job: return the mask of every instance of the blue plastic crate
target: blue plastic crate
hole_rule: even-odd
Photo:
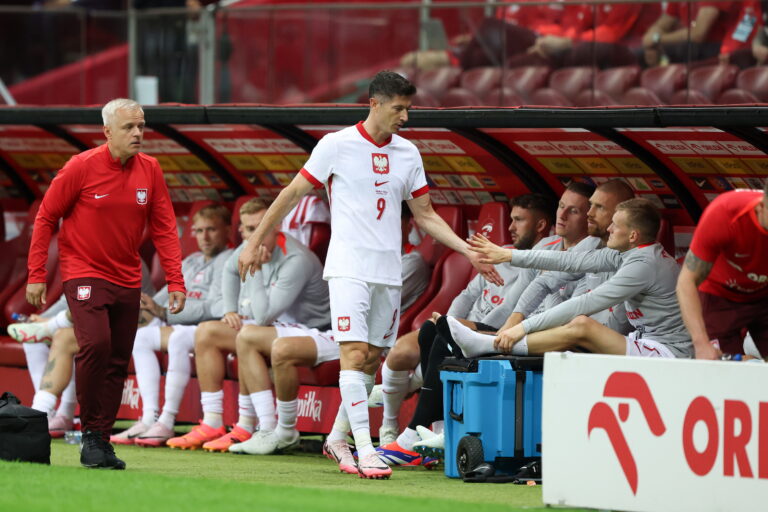
[[[441,374],[444,392],[445,444],[445,475],[454,478],[459,478],[456,456],[459,441],[466,435],[476,436],[482,442],[484,461],[494,463],[497,473],[512,474],[524,464],[541,455],[542,358],[512,358],[502,359],[481,359],[468,361],[449,358],[443,364]]]

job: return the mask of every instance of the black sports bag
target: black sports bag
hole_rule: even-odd
[[[5,392],[0,398],[0,459],[12,461],[23,461],[50,464],[50,451],[51,439],[48,429],[48,419],[45,413],[20,405],[18,398],[10,392]]]

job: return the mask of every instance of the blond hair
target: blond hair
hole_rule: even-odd
[[[248,215],[255,214],[263,210],[268,209],[272,202],[271,200],[260,198],[253,198],[245,202],[240,208],[239,213],[242,217],[242,215]]]

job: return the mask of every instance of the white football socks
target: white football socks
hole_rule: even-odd
[[[354,438],[359,457],[362,458],[375,452],[370,436],[369,417],[367,404],[366,379],[365,373],[351,370],[340,370],[339,386],[342,400],[342,405],[346,411]]]
[[[136,377],[142,401],[142,413],[141,422],[149,426],[155,422],[159,409],[160,366],[155,352],[161,350],[161,336],[159,327],[153,326],[147,326],[138,329],[136,333],[132,355],[136,372]]]
[[[250,433],[253,433],[256,420],[256,415],[249,395],[238,394],[238,411],[239,417],[236,426],[241,428]]]
[[[298,407],[298,398],[290,401],[282,401],[278,399],[276,402],[277,408],[278,424],[276,430],[278,437],[282,440],[288,440],[293,438],[296,427]]]
[[[382,370],[383,417],[382,425],[389,427],[398,427],[398,418],[403,400],[409,389],[410,377],[408,371],[395,371],[390,369],[385,360]]]
[[[47,322],[47,327],[50,332],[50,336],[54,334],[56,330],[63,328],[69,328],[73,327],[73,323],[70,320],[67,315],[68,311],[65,310],[60,312],[52,318]]]
[[[190,378],[191,372],[190,354],[194,351],[194,337],[181,329],[174,329],[168,339],[168,365],[165,386],[165,399],[161,415],[158,421],[172,429],[175,423],[175,418],[178,413],[181,402],[183,398],[186,386]]]
[[[498,351],[494,346],[495,335],[482,334],[472,330],[464,325],[453,317],[447,316],[447,320],[453,340],[458,344],[465,356],[469,358],[487,354],[498,353]]]
[[[259,421],[259,427],[260,431],[273,431],[277,424],[275,405],[274,398],[271,390],[265,390],[250,394],[250,400],[252,404]]]
[[[213,428],[220,428],[223,424],[223,400],[224,394],[223,389],[215,392],[201,392],[201,403],[204,415],[203,418],[203,423]]]
[[[44,343],[23,343],[22,347],[24,351],[27,363],[28,370],[36,393],[38,391],[47,363],[49,351],[49,347]]]
[[[55,415],[62,416],[68,419],[73,419],[77,403],[76,394],[76,388],[74,374],[74,367],[73,369],[72,376],[69,383],[62,393],[60,403]]]
[[[55,409],[58,398],[56,395],[44,390],[40,390],[35,393],[33,400],[32,407],[30,408],[46,413],[50,419],[54,416]]]

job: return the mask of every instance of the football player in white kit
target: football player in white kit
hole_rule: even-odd
[[[335,339],[341,346],[341,367],[339,384],[342,401],[334,426],[325,445],[325,454],[338,462],[342,472],[358,474],[363,478],[389,478],[392,470],[376,454],[370,438],[367,398],[383,350],[393,344],[396,338],[400,311],[401,265],[401,201],[406,200],[418,226],[446,246],[465,255],[489,281],[502,284],[503,280],[491,265],[481,265],[466,242],[457,236],[432,208],[420,153],[412,143],[396,134],[407,120],[415,87],[395,72],[383,71],[375,76],[369,87],[370,111],[366,121],[325,136],[318,143],[304,167],[288,187],[283,190],[267,212],[239,259],[241,278],[252,272],[257,262],[259,247],[267,233],[313,188],[325,185],[331,206],[331,238],[323,276],[329,283],[332,327]],[[346,435],[351,429],[359,456],[356,463],[346,442]]]

